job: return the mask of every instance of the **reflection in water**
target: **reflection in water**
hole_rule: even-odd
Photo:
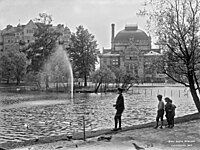
[[[85,118],[86,130],[96,130],[108,128],[113,128],[113,118],[115,113],[115,109],[112,106],[115,102],[118,95],[116,93],[98,94],[75,94],[72,104],[70,97],[63,93],[55,94],[57,93],[1,93],[0,110],[1,115],[0,118],[0,143],[3,143],[7,141],[23,141],[35,138],[35,136],[49,136],[65,134],[69,132],[82,132],[83,123],[82,118],[83,114],[85,114]],[[125,106],[126,108],[122,117],[122,126],[128,126],[150,122],[155,120],[157,105],[157,100],[156,95],[166,93],[165,97],[172,93],[168,91],[164,91],[164,88],[154,88],[153,90],[135,89],[124,94],[125,100]],[[179,116],[196,112],[196,109],[190,97],[180,96],[179,93],[180,88],[174,88],[172,98],[177,107],[176,111],[176,115]],[[24,125],[28,125],[28,128]]]

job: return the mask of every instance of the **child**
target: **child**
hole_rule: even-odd
[[[172,105],[172,101],[170,98],[170,101],[169,101],[171,105],[172,106],[169,114],[170,122],[170,128],[173,128],[174,127],[174,123],[175,111],[176,106],[173,104]]]
[[[165,100],[166,104],[165,105],[165,109],[166,115],[165,115],[167,120],[168,126],[167,127],[169,128],[171,124],[170,113],[170,112],[172,109],[172,104],[170,102],[170,98],[166,97]]]
[[[158,100],[159,102],[158,103],[158,107],[156,121],[156,126],[153,128],[157,129],[158,128],[159,120],[160,119],[161,120],[161,124],[160,128],[162,128],[163,124],[164,109],[164,102],[162,100],[162,95],[157,95]]]

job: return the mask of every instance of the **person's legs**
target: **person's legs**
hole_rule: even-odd
[[[161,124],[160,128],[162,128],[163,124],[163,122],[164,110],[161,110],[160,119],[161,117]]]
[[[119,122],[119,129],[121,129],[121,114],[118,118]]]
[[[117,129],[118,119],[119,118],[115,115],[114,119],[115,123],[115,129]]]
[[[169,114],[166,110],[166,117],[165,115],[167,122],[168,126],[166,127],[169,127],[170,126],[169,121]]]
[[[168,116],[169,123],[169,127],[173,126],[172,125],[172,116],[170,112]]]
[[[171,126],[173,129],[174,125],[174,116],[172,116]]]
[[[159,115],[157,113],[156,122],[156,126],[153,128],[157,129],[158,127],[159,119]]]

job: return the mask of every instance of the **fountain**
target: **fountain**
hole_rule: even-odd
[[[53,82],[56,83],[56,89],[58,89],[58,85],[61,84],[62,84],[63,87],[66,88],[65,83],[67,80],[67,86],[69,83],[70,87],[71,98],[73,98],[73,74],[71,64],[69,60],[69,58],[66,52],[63,48],[62,45],[57,45],[55,51],[50,57],[46,63],[45,63],[43,71],[41,74],[42,74],[42,78],[45,80],[46,84],[46,88],[50,87],[49,86],[49,83]]]

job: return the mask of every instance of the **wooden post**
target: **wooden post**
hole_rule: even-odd
[[[83,114],[83,138],[85,142],[86,140],[85,127],[85,118]]]
[[[179,99],[180,97],[180,89],[179,91]]]
[[[172,96],[172,89],[171,91],[171,98]]]

